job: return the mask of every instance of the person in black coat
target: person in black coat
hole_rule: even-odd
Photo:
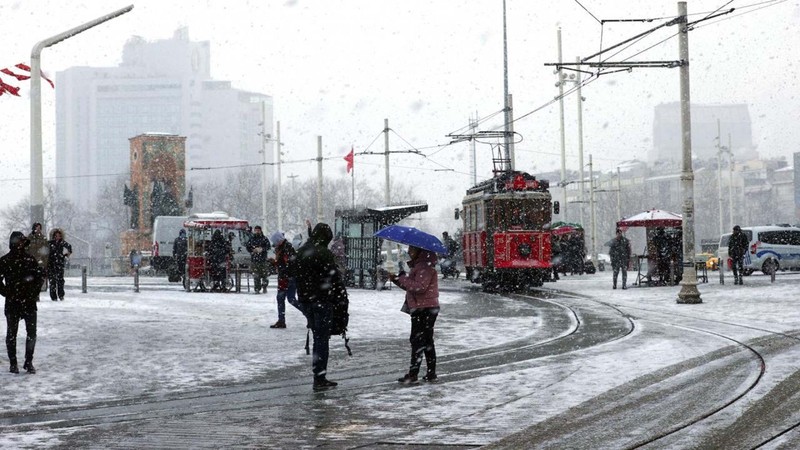
[[[50,234],[51,238],[48,242],[49,254],[47,273],[48,279],[50,297],[52,301],[63,300],[65,295],[64,286],[64,270],[67,258],[72,255],[72,247],[68,242],[63,239],[63,231],[58,228],[54,228]]]
[[[22,232],[15,231],[11,234],[9,245],[10,249],[9,253],[0,258],[0,293],[5,299],[5,306],[4,311],[7,323],[6,343],[11,373],[19,373],[16,354],[16,341],[20,319],[25,321],[26,333],[25,359],[23,369],[32,374],[37,373],[32,363],[35,348],[37,325],[37,302],[42,283],[44,279],[43,270],[38,264],[35,258],[25,252],[29,242]]]
[[[669,238],[666,234],[664,227],[658,227],[655,235],[652,239],[656,254],[657,272],[661,283],[666,284],[670,281],[670,242]]]
[[[225,290],[225,282],[227,275],[227,269],[228,259],[232,253],[230,244],[223,235],[221,230],[218,229],[213,232],[211,241],[208,246],[207,253],[210,274],[213,282],[211,291],[220,291]]]
[[[181,278],[185,276],[187,258],[188,254],[188,243],[186,235],[186,230],[182,229],[179,232],[179,236],[174,241],[172,255],[175,262],[176,272],[180,274]]]
[[[619,272],[622,271],[622,289],[626,289],[627,272],[627,268],[629,264],[631,253],[631,248],[630,241],[625,237],[620,229],[617,229],[615,238],[611,242],[609,253],[612,265],[613,275],[613,289],[617,289],[617,281]]]
[[[735,225],[731,236],[728,243],[728,249],[729,255],[732,260],[732,268],[736,285],[743,285],[743,275],[744,269],[743,265],[744,257],[747,251],[749,244],[749,238],[742,231],[739,225]]]
[[[251,255],[251,269],[254,281],[254,287],[256,295],[262,291],[266,293],[269,282],[268,278],[269,274],[269,266],[268,253],[271,247],[270,240],[264,235],[261,226],[255,226],[253,230],[253,235],[247,243],[246,248]]]
[[[297,253],[295,271],[299,303],[313,333],[312,371],[314,376],[314,390],[320,390],[334,387],[338,384],[327,379],[327,366],[333,314],[333,305],[340,296],[348,296],[337,267],[334,254],[327,248],[333,237],[331,229],[326,223],[319,223],[314,227],[307,242],[301,246]]]

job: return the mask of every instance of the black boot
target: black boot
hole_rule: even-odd
[[[10,360],[10,373],[18,374],[19,373],[19,369],[17,364],[17,360],[14,358]]]
[[[27,361],[23,364],[23,369],[27,371],[30,374],[35,374],[36,372],[36,370],[32,363],[33,362]]]
[[[314,377],[313,390],[318,391],[330,389],[336,387],[338,383],[329,380],[328,381],[325,376],[319,377]]]
[[[404,384],[410,384],[417,383],[418,381],[418,376],[417,374],[407,373],[402,377],[397,380],[399,383]]]

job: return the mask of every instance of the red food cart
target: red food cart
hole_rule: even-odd
[[[251,234],[248,221],[231,217],[224,213],[198,213],[188,217],[184,224],[187,231],[187,238],[188,242],[186,272],[184,286],[187,291],[205,291],[211,288],[212,282],[208,261],[208,246],[215,230],[221,230],[224,236],[231,241],[231,245],[235,252],[237,248],[245,246]],[[233,254],[228,258],[224,287],[222,291],[230,291],[234,286],[234,281],[230,270],[231,269]]]

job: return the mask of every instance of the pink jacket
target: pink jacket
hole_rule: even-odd
[[[428,308],[439,307],[438,274],[435,268],[437,260],[435,253],[426,250],[422,250],[416,259],[409,262],[410,272],[399,276],[393,281],[406,292],[406,301],[410,310],[422,308]]]

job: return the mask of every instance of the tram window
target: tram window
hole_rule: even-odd
[[[477,216],[477,227],[480,229],[485,229],[485,213],[483,204],[481,203],[476,206]]]
[[[494,207],[496,225],[501,229],[537,229],[541,227],[550,220],[550,202],[543,200],[539,201],[535,200],[505,200],[501,201],[496,201]]]

